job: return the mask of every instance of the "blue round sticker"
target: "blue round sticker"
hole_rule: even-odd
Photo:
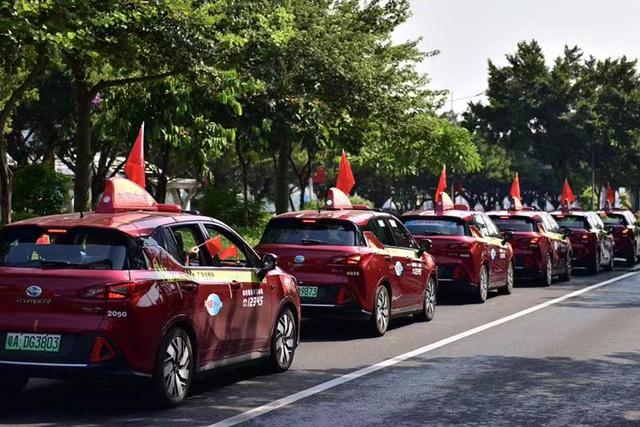
[[[222,310],[223,304],[220,298],[217,294],[210,294],[205,301],[204,305],[207,311],[211,316],[215,316]]]

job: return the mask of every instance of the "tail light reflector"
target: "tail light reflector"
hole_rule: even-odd
[[[110,344],[105,338],[99,336],[94,339],[94,341],[90,357],[90,363],[99,363],[107,361],[113,359],[115,356],[115,352],[113,348]]]
[[[361,255],[357,254],[352,254],[350,255],[346,255],[338,256],[331,258],[330,263],[334,264],[353,265],[359,265],[362,258]]]
[[[128,282],[112,284],[106,284],[90,287],[82,290],[79,295],[82,298],[86,298],[108,300],[124,300],[145,293],[151,286],[155,282],[151,281],[141,281],[139,282]]]

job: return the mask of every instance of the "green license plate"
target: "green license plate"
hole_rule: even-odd
[[[300,286],[298,287],[299,291],[299,294],[301,298],[316,298],[318,295],[318,287],[314,286]]]
[[[8,333],[6,339],[5,346],[5,350],[18,351],[45,352],[59,352],[61,337],[60,335],[42,334],[12,333]]]

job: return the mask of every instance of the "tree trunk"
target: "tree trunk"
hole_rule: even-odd
[[[280,142],[278,154],[278,165],[276,173],[275,203],[276,213],[280,214],[289,211],[289,178],[288,174],[289,168],[289,158],[291,146],[290,140],[288,136],[284,136]]]
[[[76,81],[77,101],[76,149],[77,158],[76,163],[74,189],[74,209],[77,211],[86,211],[90,210],[91,197],[92,191],[92,166],[93,160],[91,142],[91,125],[90,120],[92,95],[84,82]]]
[[[243,217],[244,225],[249,225],[248,198],[248,166],[246,161],[243,155],[241,146],[240,137],[238,137],[235,144],[236,152],[241,169],[243,189]]]
[[[11,222],[11,213],[12,209],[11,198],[12,194],[11,177],[11,171],[8,163],[6,141],[4,130],[7,122],[0,122],[0,209],[1,213],[0,220],[0,225],[5,225]]]
[[[166,141],[162,146],[162,151],[160,154],[160,165],[159,163],[160,172],[158,178],[158,182],[155,194],[157,201],[161,203],[166,203],[167,190],[169,178],[170,170],[170,164],[171,146],[170,142]]]

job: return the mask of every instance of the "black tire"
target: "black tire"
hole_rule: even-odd
[[[391,301],[388,289],[385,286],[381,285],[376,290],[374,302],[374,308],[370,322],[370,328],[373,335],[377,337],[383,336],[387,331],[389,323],[391,310],[390,311]]]
[[[415,317],[417,320],[427,322],[425,321],[430,321],[434,318],[435,314],[436,296],[436,286],[434,278],[429,278],[427,285],[425,289],[423,301],[423,308]]]
[[[627,257],[626,262],[628,267],[633,268],[637,262],[637,250],[635,246],[634,247],[632,250],[633,252]]]
[[[572,270],[572,254],[568,252],[566,259],[565,271],[560,277],[560,281],[565,282],[569,281],[571,280]]]
[[[552,285],[553,279],[553,265],[552,260],[550,256],[547,256],[546,265],[542,284],[544,288],[545,287],[548,287]]]
[[[291,310],[287,308],[281,311],[275,323],[271,339],[270,354],[267,360],[268,370],[275,373],[279,373],[287,371],[291,367],[298,342],[298,335],[296,318]]]
[[[169,331],[165,337],[160,347],[157,357],[156,366],[153,378],[153,383],[155,392],[161,406],[166,407],[174,407],[179,405],[188,397],[193,379],[194,375],[194,356],[192,343],[188,334],[182,328],[174,328]]]
[[[2,371],[0,374],[0,408],[5,409],[11,408],[28,382],[29,376],[12,374],[8,372]]]
[[[505,286],[499,289],[499,293],[503,295],[508,295],[512,294],[513,290],[514,282],[514,272],[513,263],[509,262],[509,264],[507,272],[507,276]]]
[[[477,303],[484,303],[488,297],[489,283],[489,274],[486,266],[482,265],[480,270],[478,283],[475,292],[475,299]]]
[[[595,258],[590,269],[591,274],[596,275],[600,273],[601,269],[601,255],[600,251],[597,251],[596,254]]]

